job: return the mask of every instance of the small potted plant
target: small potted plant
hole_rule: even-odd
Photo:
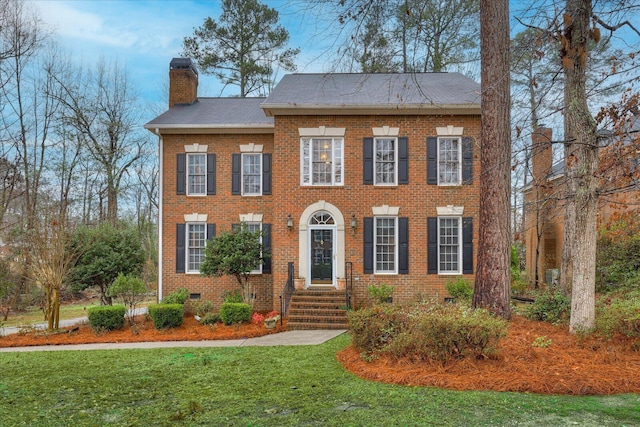
[[[273,310],[269,312],[264,316],[264,323],[267,329],[271,329],[275,328],[276,324],[280,317],[276,311],[274,310]]]

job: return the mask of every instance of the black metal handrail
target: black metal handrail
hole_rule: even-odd
[[[345,294],[347,311],[351,309],[351,302],[353,282],[353,266],[352,262],[346,262],[345,267]]]
[[[284,317],[288,314],[290,300],[292,295],[295,290],[294,279],[294,262],[288,262],[288,271],[287,280],[283,290],[280,295],[280,321],[282,326]]]

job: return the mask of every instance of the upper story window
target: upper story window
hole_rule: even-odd
[[[459,185],[462,179],[461,172],[462,146],[460,137],[438,137],[438,185]]]
[[[187,180],[188,184],[187,189],[187,195],[193,196],[196,195],[206,195],[206,187],[207,169],[206,162],[207,158],[205,153],[189,153],[187,156]]]
[[[375,138],[374,142],[375,180],[374,185],[397,185],[397,138]]]
[[[262,195],[262,153],[242,153],[242,195]]]
[[[343,138],[301,138],[301,168],[302,172],[301,185],[343,185]]]

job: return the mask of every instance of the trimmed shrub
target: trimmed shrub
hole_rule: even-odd
[[[179,304],[184,305],[189,298],[190,294],[189,290],[185,288],[178,288],[176,292],[171,293],[164,297],[161,303],[166,304]]]
[[[201,323],[205,325],[212,325],[221,322],[221,318],[219,314],[214,312],[210,312],[205,314],[202,318]]]
[[[183,322],[184,316],[182,304],[166,304],[156,304],[148,306],[148,313],[151,318],[156,329],[162,329],[176,327],[180,326]]]
[[[570,316],[571,304],[570,298],[557,291],[555,292],[547,291],[537,296],[534,303],[526,307],[524,314],[528,318],[532,320],[543,321],[549,322],[553,324],[566,324]]]
[[[93,330],[97,332],[104,331],[108,331],[122,329],[124,326],[126,310],[125,305],[116,305],[112,306],[100,306],[90,307],[88,310],[88,318],[89,324]]]
[[[243,299],[242,292],[237,289],[229,291],[225,291],[222,293],[222,297],[223,303],[243,303]]]
[[[470,283],[464,277],[458,277],[454,280],[448,280],[445,285],[445,288],[451,297],[455,298],[461,301],[471,301],[473,294],[474,290]]]
[[[384,284],[383,282],[380,286],[372,285],[368,286],[367,290],[370,298],[374,300],[374,303],[379,304],[387,303],[392,301],[393,294],[395,287]]]
[[[414,359],[436,361],[444,364],[456,358],[486,356],[494,352],[500,339],[506,336],[508,324],[505,320],[497,318],[485,310],[475,310],[461,305],[447,304],[422,304],[411,308],[388,308],[379,306],[349,314],[349,322],[353,345],[371,358],[381,354],[397,358],[408,357]]]
[[[195,311],[196,315],[201,316],[199,317],[204,317],[208,314],[214,311],[214,305],[212,301],[207,300],[203,300],[196,304]]]
[[[250,304],[240,303],[233,303],[230,302],[221,304],[220,313],[220,317],[226,326],[227,325],[243,323],[248,322],[251,318],[252,310]]]
[[[600,304],[597,306],[596,327],[596,331],[609,338],[616,334],[621,334],[633,338],[640,338],[640,296],[632,296],[628,298],[615,298],[608,304]]]

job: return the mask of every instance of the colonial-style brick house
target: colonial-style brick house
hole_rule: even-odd
[[[564,235],[564,206],[566,180],[564,173],[564,160],[554,162],[552,153],[553,137],[551,129],[540,127],[532,135],[532,168],[531,181],[523,188],[524,202],[525,243],[527,279],[532,286],[538,283],[551,283],[557,281],[560,270]],[[640,198],[638,158],[640,141],[636,135],[640,127],[637,110],[626,131],[620,136],[605,132],[600,133],[600,193],[598,211],[598,222],[603,225],[621,213],[633,214],[637,213]]]
[[[368,284],[395,285],[394,301],[446,297],[445,282],[461,275],[473,283],[479,197],[480,85],[458,73],[378,74],[286,74],[267,98],[207,98],[197,96],[198,71],[189,58],[171,60],[169,110],[144,126],[159,137],[160,175],[160,259],[159,297],[186,286],[194,297],[220,302],[222,292],[238,287],[232,277],[211,278],[198,274],[206,239],[242,221],[264,233],[263,243],[272,256],[250,279],[257,284],[256,310],[280,308],[280,297],[288,280],[297,289],[348,290],[356,307],[366,301]]]

